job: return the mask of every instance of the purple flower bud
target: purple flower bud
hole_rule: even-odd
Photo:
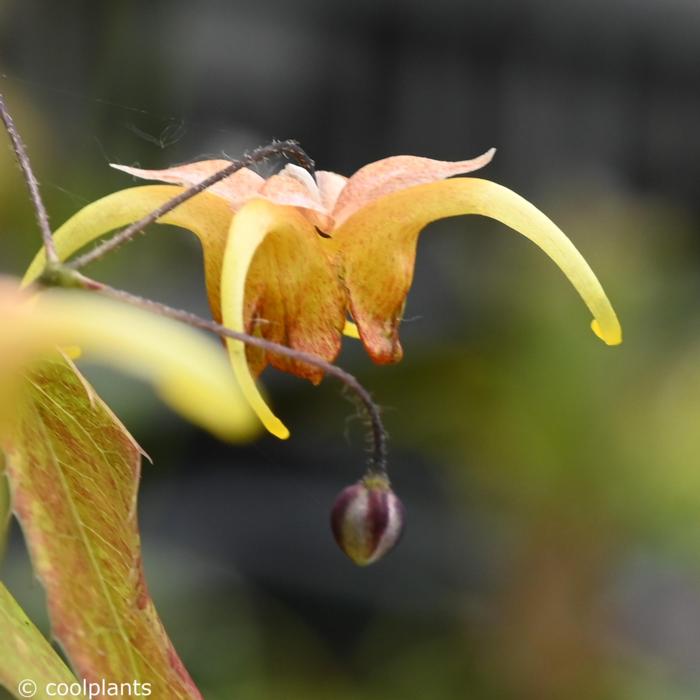
[[[354,563],[360,566],[366,566],[380,559],[396,545],[402,533],[404,522],[404,508],[400,500],[391,489],[387,477],[380,475],[371,475],[344,489],[336,499],[331,512],[331,526],[337,544]]]

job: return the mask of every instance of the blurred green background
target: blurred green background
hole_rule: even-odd
[[[263,437],[251,445],[225,446],[171,415],[144,387],[97,367],[85,370],[156,462],[145,467],[140,507],[148,580],[168,632],[207,699],[584,699],[682,700],[700,694],[700,231],[698,221],[700,195],[700,4],[679,0],[561,0],[354,2],[125,2],[4,0],[0,5],[0,83],[29,146],[53,222],[58,224],[84,204],[133,182],[107,162],[156,167],[223,154],[233,156],[273,138],[297,137],[322,168],[349,174],[366,162],[401,153],[462,160],[497,145],[496,161],[482,174],[527,196],[562,226],[597,272],[624,323],[625,344],[607,349],[590,333],[588,313],[561,274],[528,242],[495,223],[470,217],[437,223],[424,232],[402,334],[406,357],[397,367],[375,367],[351,340],[340,359],[383,404],[391,438],[392,480],[407,509],[407,532],[399,548],[376,567],[358,571],[336,550],[326,521],[334,495],[362,473],[364,434],[337,385],[327,382],[317,389],[269,370],[264,379],[276,408],[293,430],[289,443]],[[96,276],[135,291],[205,313],[200,250],[186,232],[157,228],[93,270]],[[21,274],[39,243],[33,216],[8,148],[0,150],[0,273]],[[40,585],[33,579],[16,526],[0,573],[23,605],[48,630]]]

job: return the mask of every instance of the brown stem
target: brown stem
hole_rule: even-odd
[[[56,264],[59,260],[52,234],[47,212],[40,193],[38,182],[33,172],[26,148],[17,129],[13,119],[5,103],[4,96],[0,93],[0,118],[3,122],[11,142],[14,153],[21,169],[31,197],[39,227],[41,232],[47,260],[50,264]]]
[[[148,226],[164,215],[183,203],[246,166],[262,161],[274,155],[282,155],[294,158],[301,165],[309,170],[313,169],[314,163],[295,140],[286,140],[269,144],[255,149],[249,154],[238,160],[234,160],[227,166],[169,200],[159,207],[121,231],[108,240],[97,246],[87,253],[73,260],[68,267],[74,270],[79,270],[109,253],[131,240]]]
[[[356,395],[365,410],[371,425],[372,450],[368,471],[372,473],[379,473],[387,477],[387,434],[382,421],[380,409],[369,392],[353,375],[337,366],[315,355],[288,347],[259,337],[233,330],[213,321],[202,318],[195,314],[135,295],[123,290],[117,289],[72,271],[67,271],[67,276],[72,279],[72,285],[95,291],[103,295],[185,323],[189,325],[215,334],[223,338],[230,338],[267,351],[288,357],[296,361],[310,364],[317,367],[340,381]],[[60,286],[67,286],[64,280]]]

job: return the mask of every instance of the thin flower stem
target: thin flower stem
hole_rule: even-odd
[[[183,203],[246,166],[263,161],[274,155],[282,155],[293,158],[303,167],[313,171],[314,163],[296,141],[286,140],[272,143],[255,149],[241,159],[232,161],[229,165],[177,195],[150,213],[116,234],[112,238],[97,246],[87,253],[73,260],[68,267],[74,270],[79,270],[108,254],[131,240],[148,226],[164,215]]]
[[[5,102],[4,96],[0,93],[0,116],[10,139],[14,153],[21,169],[30,194],[39,227],[41,232],[47,260],[50,264],[56,264],[59,260],[54,242],[47,212],[40,193],[38,182],[33,172],[26,148]]]
[[[379,407],[367,389],[349,372],[310,353],[298,350],[255,336],[233,330],[213,321],[202,318],[193,313],[171,307],[162,303],[150,300],[110,286],[72,271],[67,271],[75,286],[98,292],[103,295],[185,323],[189,325],[215,334],[223,338],[230,338],[267,351],[288,357],[296,361],[313,365],[341,382],[354,393],[361,403],[371,424],[372,449],[368,472],[372,474],[381,474],[388,479],[387,468],[388,442]],[[66,285],[64,280],[60,286]]]

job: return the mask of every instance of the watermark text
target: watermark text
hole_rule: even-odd
[[[61,698],[86,698],[90,700],[103,697],[130,698],[149,697],[152,693],[152,685],[148,682],[133,681],[127,682],[112,682],[104,680],[98,681],[90,681],[86,679],[72,682],[48,682],[42,689],[33,679],[24,679],[18,683],[17,689],[19,698],[34,698],[41,689],[43,696]]]

